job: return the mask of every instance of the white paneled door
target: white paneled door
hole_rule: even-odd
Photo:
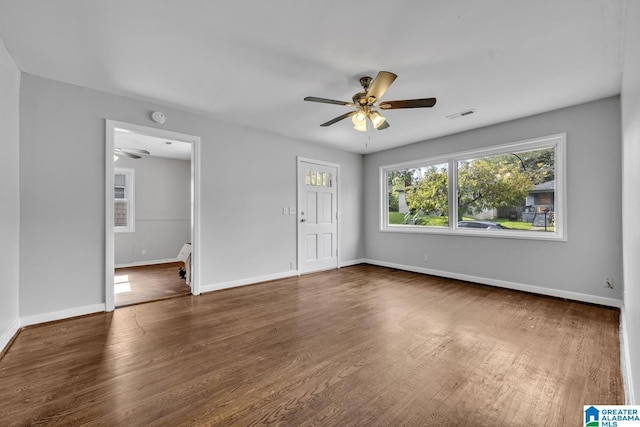
[[[300,273],[337,268],[338,264],[337,243],[337,167],[300,161],[298,165],[298,177],[299,199],[298,205],[299,267]]]

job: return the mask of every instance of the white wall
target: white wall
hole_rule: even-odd
[[[500,281],[531,287],[544,291],[549,290],[581,294],[618,304],[622,297],[621,192],[621,148],[619,98],[615,97],[530,117],[365,156],[365,182],[377,184],[365,187],[365,230],[366,258],[382,262],[469,276],[485,283]],[[567,132],[567,155],[568,207],[567,242],[541,241],[443,235],[428,235],[379,232],[380,212],[379,166],[554,134]],[[612,290],[603,287],[603,277],[613,277],[616,289]],[[424,263],[423,254],[429,254],[429,263]]]
[[[135,233],[115,233],[114,243],[115,247],[115,266],[137,263],[151,263],[175,258],[185,242],[190,242],[191,222],[190,218],[191,198],[191,165],[189,161],[148,156],[137,159],[133,159],[121,156],[114,165],[135,170]],[[142,255],[144,250],[147,255]]]
[[[282,215],[282,206],[296,206],[296,155],[341,164],[341,231],[340,240],[342,261],[361,259],[364,254],[361,217],[363,199],[362,156],[343,152],[250,129],[230,125],[187,112],[28,75],[22,74],[20,98],[21,189],[20,284],[20,315],[31,316],[104,303],[104,171],[105,118],[147,126],[157,126],[149,118],[151,111],[160,110],[166,114],[168,120],[162,128],[201,137],[201,285],[208,286],[290,272],[290,263],[296,259],[296,216]]]
[[[629,404],[639,404],[640,392],[640,223],[639,219],[640,207],[640,41],[640,3],[635,1],[626,1],[625,48],[621,100],[622,109],[623,165],[623,254],[625,286],[624,301],[624,314],[626,327],[623,331],[628,352],[626,356],[627,368],[632,389],[627,390],[627,399]]]
[[[19,260],[18,256],[20,223],[19,162],[19,100],[20,72],[0,39],[0,147],[1,151],[0,160],[0,237],[0,320],[0,352],[19,326]]]

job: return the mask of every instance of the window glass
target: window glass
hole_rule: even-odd
[[[503,237],[554,239],[565,240],[566,220],[564,178],[564,170],[566,138],[565,133],[522,142],[490,147],[465,153],[455,153],[434,158],[381,167],[382,199],[382,231],[457,233]]]
[[[457,205],[458,227],[491,230],[517,229],[521,231],[554,232],[555,156],[555,148],[547,148],[479,157],[457,161]]]
[[[126,168],[114,168],[114,231],[119,233],[122,232],[131,232],[135,231],[135,226],[134,211],[133,207],[134,203],[134,176],[135,170]]]
[[[416,226],[437,227],[448,226],[448,164],[444,163],[421,167],[391,170],[387,174],[387,185],[389,190],[388,199],[388,224],[412,225]]]
[[[315,186],[332,187],[332,173],[313,170],[307,170],[306,172],[305,181],[306,185],[311,186]]]

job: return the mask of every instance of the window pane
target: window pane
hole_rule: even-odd
[[[114,227],[128,227],[128,201],[114,201]]]
[[[449,202],[448,197],[448,165],[446,164],[429,165],[422,167],[387,171],[387,187],[389,191],[387,196],[388,212],[388,225],[412,225],[432,227],[448,227]]]
[[[514,229],[522,231],[547,232],[554,232],[555,160],[555,148],[547,148],[520,152],[516,152],[457,161],[457,179],[458,227],[480,229]]]
[[[115,174],[114,177],[114,185],[120,187],[125,187],[126,185],[126,175],[122,174]]]

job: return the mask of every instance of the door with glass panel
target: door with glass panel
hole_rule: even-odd
[[[314,271],[338,268],[337,237],[337,167],[300,161],[298,168],[299,191],[298,212],[298,230],[299,272],[304,273]]]

